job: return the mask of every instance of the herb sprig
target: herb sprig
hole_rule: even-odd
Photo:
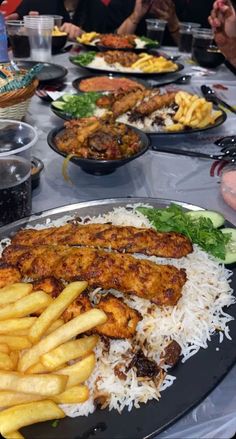
[[[72,59],[74,62],[79,64],[83,66],[86,66],[91,63],[94,59],[96,55],[96,52],[94,51],[88,51],[90,52],[83,53],[79,55],[72,57]]]
[[[186,215],[184,210],[182,207],[172,203],[169,207],[162,209],[142,207],[138,207],[137,210],[146,216],[151,223],[158,231],[165,232],[179,232],[186,236],[194,243],[199,245],[204,250],[214,256],[222,260],[225,260],[226,250],[226,246],[231,238],[231,234],[224,234],[218,229],[214,228],[211,220],[207,218],[201,217],[193,219]]]

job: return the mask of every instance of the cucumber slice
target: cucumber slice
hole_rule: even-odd
[[[74,95],[72,94],[66,93],[68,94],[64,94],[62,97],[62,98],[65,102],[69,102]]]
[[[214,228],[218,228],[222,226],[224,224],[225,220],[224,216],[218,212],[206,210],[199,210],[197,211],[190,211],[186,212],[186,216],[187,214],[192,220],[197,219],[201,217],[209,219],[212,221],[213,225]]]
[[[227,244],[226,249],[226,253],[224,261],[221,262],[224,262],[226,264],[231,264],[236,262],[236,228],[225,228],[220,231],[225,234],[231,234],[231,239],[229,243]]]
[[[58,101],[54,101],[52,104],[54,107],[60,110],[63,110],[65,105],[65,104],[66,103],[61,100],[56,100]]]

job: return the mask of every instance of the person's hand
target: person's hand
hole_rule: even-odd
[[[212,8],[211,14],[208,20],[214,32],[218,32],[223,29],[225,33],[228,37],[236,37],[236,14],[235,10],[232,5],[228,0],[216,0],[213,5],[213,10]]]
[[[167,21],[169,30],[171,31],[175,29],[179,28],[179,21],[177,16],[176,13],[174,2],[171,0],[154,0],[152,6],[150,10],[150,12],[156,16],[157,18],[162,19]]]
[[[83,32],[82,29],[77,26],[70,23],[65,23],[61,26],[60,30],[63,32],[66,32],[68,35],[69,39],[73,40],[80,36]]]
[[[150,9],[152,5],[153,1],[154,0],[136,0],[134,9],[131,15],[133,22],[137,23],[138,24],[144,16]]]

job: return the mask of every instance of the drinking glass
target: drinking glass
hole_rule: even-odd
[[[24,24],[27,29],[30,45],[30,51],[31,59],[35,61],[49,61],[51,57],[52,41],[52,32],[54,25],[54,20],[53,16],[47,16],[40,15],[36,16],[24,16]]]
[[[146,34],[148,38],[150,38],[155,41],[158,41],[160,45],[162,44],[164,33],[167,22],[168,21],[163,20],[153,19],[146,19],[146,26],[147,30]]]
[[[201,25],[197,23],[186,22],[182,22],[181,24],[180,22],[179,39],[179,51],[181,52],[185,52],[190,53],[192,48],[193,30],[201,27]]]
[[[13,155],[6,157],[0,157],[0,226],[4,225],[30,215],[32,206],[31,199],[31,162],[22,157]]]
[[[216,45],[214,41],[214,37],[213,32],[209,29],[200,29],[193,29],[192,55],[192,59],[200,65],[200,66],[205,67],[213,68],[218,66],[224,62],[224,57]]]
[[[20,20],[10,20],[6,22],[6,27],[11,46],[13,54],[14,57],[21,58],[26,58],[30,56],[30,52],[29,39],[28,37],[26,28],[24,26],[24,22]]]

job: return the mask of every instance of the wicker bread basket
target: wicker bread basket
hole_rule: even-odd
[[[31,84],[26,87],[11,91],[0,94],[0,118],[7,119],[21,120],[25,115],[27,111],[30,101],[31,97],[33,96],[38,85],[38,80],[34,79]]]

